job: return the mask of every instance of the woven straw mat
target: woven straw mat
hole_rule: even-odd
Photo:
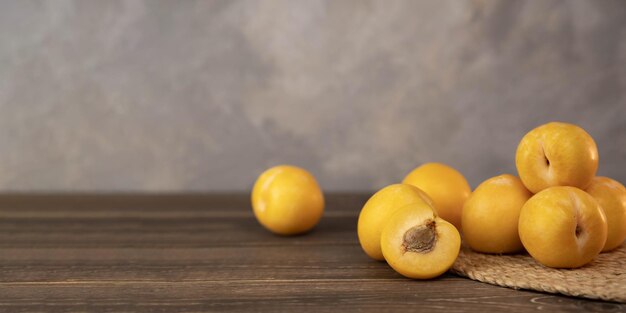
[[[475,252],[466,247],[462,247],[460,254],[452,268],[453,272],[471,279],[491,284],[518,289],[527,289],[552,293],[558,293],[571,296],[605,300],[626,303],[626,243],[619,248],[610,252],[600,254],[595,260],[583,267],[576,269],[555,269],[546,267],[538,263],[527,254],[503,255],[484,254]]]

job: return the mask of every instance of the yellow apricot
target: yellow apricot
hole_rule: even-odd
[[[259,223],[272,232],[282,235],[292,235],[306,232],[313,228],[319,221],[324,211],[324,196],[315,178],[307,171],[298,167],[286,165],[281,165],[269,169],[261,174],[254,185],[251,198],[253,211]]]
[[[546,266],[557,268],[576,268],[587,264],[601,252],[607,239],[607,224],[605,214],[596,200],[590,195],[576,187],[564,186],[556,186],[545,189],[531,197],[521,209],[518,227],[520,238],[525,248],[534,259]]]
[[[431,198],[439,216],[454,225],[457,229],[461,229],[461,222],[462,210],[464,203],[471,193],[471,189],[467,181],[463,175],[452,167],[439,163],[427,163],[418,167],[412,171],[404,178],[403,183],[413,185],[421,189]]]
[[[604,177],[595,177],[592,181],[591,185],[585,190],[597,200],[606,215],[608,230],[606,243],[602,251],[604,252],[612,250],[622,245],[626,237],[626,188],[620,183],[610,178]]]
[[[402,207],[390,217],[383,230],[381,238],[381,246],[384,257],[388,264],[399,273],[409,278],[422,279],[434,278],[444,273],[453,265],[460,251],[461,240],[458,230],[450,223],[438,217],[431,207],[424,203],[419,202]]]
[[[490,253],[510,253],[522,250],[523,246],[518,233],[518,222],[521,208],[532,195],[523,184],[519,178],[508,174],[504,174],[489,179],[480,184],[472,193],[465,203],[462,213],[462,230],[465,242],[475,251]]]
[[[571,186],[583,189],[588,187],[596,173],[598,166],[598,153],[595,141],[584,129],[572,124],[557,122],[552,122],[540,126],[527,133],[519,143],[516,153],[516,165],[520,178],[529,191],[535,193],[552,186]]]
[[[409,204],[416,203],[423,203],[430,207],[432,202],[426,194],[416,187],[404,184],[393,184],[382,189],[375,193],[366,203],[362,209],[359,216],[357,228],[359,241],[366,254],[372,258],[378,260],[384,260],[380,245],[380,241],[382,230],[388,218],[398,209]]]

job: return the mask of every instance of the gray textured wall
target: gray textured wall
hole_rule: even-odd
[[[128,1],[15,1],[0,1],[0,191],[117,191],[246,190],[263,168],[280,163],[291,163],[311,169],[326,190],[367,190],[400,180],[405,173],[420,163],[435,160],[451,164],[464,172],[473,186],[491,175],[514,171],[514,153],[519,140],[527,130],[547,121],[558,120],[579,123],[595,138],[600,150],[600,173],[626,181],[626,1]]]

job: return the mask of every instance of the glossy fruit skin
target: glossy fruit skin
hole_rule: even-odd
[[[516,154],[516,166],[520,177],[524,184],[531,192],[536,193],[549,187],[556,186],[571,186],[585,189],[591,182],[596,173],[598,166],[598,153],[595,141],[584,129],[572,124],[556,122],[552,122],[540,126],[527,133],[522,139],[518,146]]]
[[[566,186],[558,186],[548,188],[538,193],[528,200],[520,212],[519,227],[519,235],[524,246],[533,258],[545,266],[556,268],[575,268],[580,267],[588,263],[600,253],[604,246],[607,236],[607,224],[605,215],[599,204],[592,196],[577,188]]]
[[[429,195],[432,200],[437,211],[438,216],[453,224],[457,229],[461,229],[461,224],[462,210],[464,203],[471,193],[471,189],[465,177],[457,170],[447,165],[439,163],[427,163],[418,167],[412,171],[404,178],[403,183],[413,185],[419,188]]]
[[[413,203],[423,203],[431,208],[432,202],[428,196],[422,191],[416,187],[405,184],[394,184],[383,188],[374,194],[364,205],[360,213],[358,221],[357,229],[359,241],[364,252],[370,257],[376,260],[384,260],[380,245],[380,240],[383,227],[391,215],[400,208]]]
[[[400,209],[391,216],[383,230],[381,238],[382,250],[386,261],[397,272],[406,277],[416,279],[429,279],[439,276],[447,271],[454,263],[460,251],[461,239],[458,230],[450,223],[440,218],[425,203],[414,203]],[[432,249],[426,252],[417,252],[407,251],[403,245],[403,236],[411,227],[434,222],[437,241]]]
[[[480,184],[473,192],[465,203],[462,214],[462,230],[465,242],[475,251],[487,253],[511,253],[523,250],[523,246],[518,233],[518,224],[521,208],[532,195],[525,187],[519,178],[508,174],[504,174],[489,179]]]
[[[281,235],[292,235],[304,233],[312,229],[322,217],[324,209],[324,195],[313,175],[301,168],[289,165],[279,165],[271,168],[262,173],[254,184],[251,198],[253,211],[259,223],[272,232]]]
[[[602,251],[607,252],[621,246],[626,238],[626,188],[619,182],[607,177],[595,177],[586,191],[598,201],[606,216],[608,229],[607,240]]]

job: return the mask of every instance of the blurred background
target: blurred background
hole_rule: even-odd
[[[463,172],[473,187],[486,178],[502,173],[515,173],[514,155],[518,142],[528,130],[552,120],[575,123],[586,129],[597,141],[600,157],[599,174],[626,181],[626,1],[307,1],[58,1],[0,1],[0,192],[129,192],[248,191],[256,178],[265,168],[286,162],[312,170],[326,191],[369,191],[400,180],[414,167],[428,161],[444,162]]]

